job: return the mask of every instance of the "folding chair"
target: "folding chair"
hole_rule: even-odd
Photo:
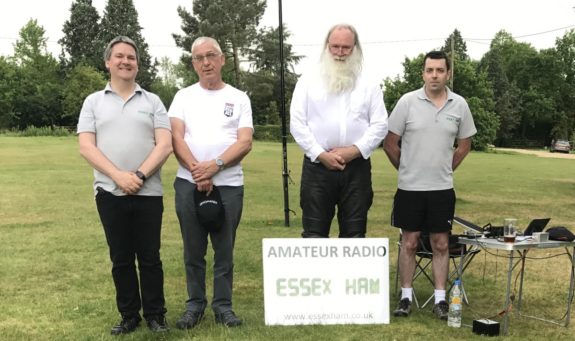
[[[450,264],[454,267],[447,274],[448,293],[453,286],[456,279],[462,275],[480,249],[476,248],[467,248],[466,245],[458,244],[458,235],[449,235],[449,254]],[[429,235],[422,234],[419,241],[418,249],[416,252],[416,266],[413,280],[413,284],[421,275],[430,283],[432,288],[435,288],[434,282],[431,271],[432,259],[433,255],[429,239]],[[398,244],[398,256],[395,283],[395,292],[399,293],[398,287],[399,277],[399,258],[401,250],[401,235]],[[413,292],[413,300],[418,308],[424,308],[434,297],[434,293],[420,306],[414,287]],[[469,301],[463,283],[461,287],[464,302],[469,305]]]

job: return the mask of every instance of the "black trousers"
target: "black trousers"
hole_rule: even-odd
[[[300,194],[300,203],[303,213],[302,221],[303,229],[302,238],[315,237],[324,238],[329,237],[330,227],[337,205],[337,216],[339,227],[339,238],[365,237],[368,211],[373,201],[373,193],[371,179],[371,164],[369,159],[358,158],[348,163],[343,171],[337,171],[329,170],[320,163],[314,163],[308,158],[304,156]]]
[[[119,312],[124,316],[139,316],[139,312],[142,307],[144,318],[166,314],[165,303],[163,288],[163,271],[160,256],[160,241],[163,207],[163,200],[161,196],[116,196],[100,189],[96,197],[96,203],[109,248],[110,258],[112,262],[112,274],[116,290],[116,301]],[[135,264],[136,258],[138,263],[139,281]]]

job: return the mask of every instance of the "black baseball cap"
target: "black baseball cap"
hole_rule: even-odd
[[[196,188],[194,193],[194,197],[197,219],[204,229],[209,232],[218,232],[223,226],[225,217],[225,213],[219,190],[215,185],[209,196],[207,192],[201,192]]]

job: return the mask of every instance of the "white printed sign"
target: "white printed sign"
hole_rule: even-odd
[[[389,240],[385,238],[332,239],[274,238],[262,240],[264,285],[265,321],[266,325],[348,324],[389,324]]]

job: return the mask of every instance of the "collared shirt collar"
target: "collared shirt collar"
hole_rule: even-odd
[[[422,86],[417,92],[417,97],[420,99],[424,100],[431,101],[427,95],[425,91],[425,86]],[[447,101],[452,101],[454,98],[453,92],[448,88],[450,87],[445,86],[445,89],[447,93]]]
[[[111,88],[111,84],[109,81],[106,85],[105,90],[104,88],[105,93],[112,92],[116,92]],[[135,86],[134,93],[141,93],[142,91],[142,89],[139,84],[136,83]]]

